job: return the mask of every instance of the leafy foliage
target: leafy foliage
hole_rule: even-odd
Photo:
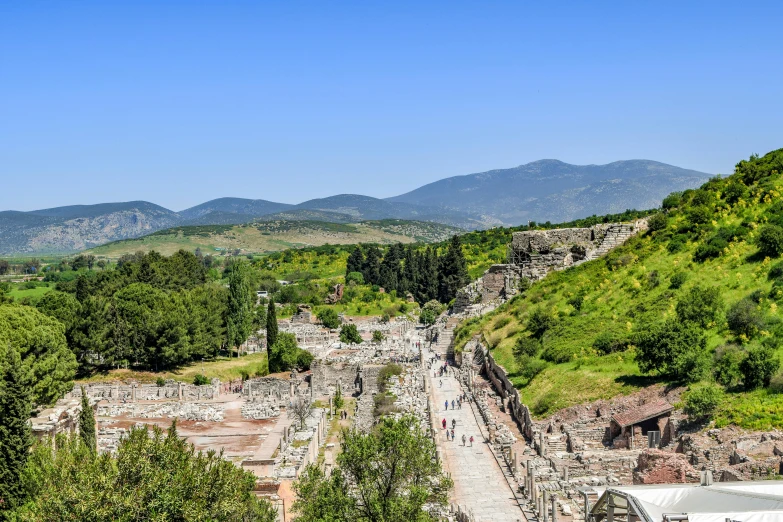
[[[21,504],[25,495],[25,487],[21,478],[27,462],[32,439],[31,430],[28,421],[31,411],[31,377],[29,369],[25,367],[18,352],[13,347],[5,349],[0,364],[0,456],[0,519],[8,519],[7,513]]]
[[[336,311],[332,308],[325,307],[321,309],[316,313],[317,317],[326,328],[335,329],[340,326],[340,320]]]
[[[692,387],[684,395],[684,411],[692,421],[705,421],[712,417],[720,404],[723,394],[722,390],[718,385],[706,383]]]
[[[348,344],[359,344],[363,341],[361,337],[355,324],[346,324],[341,327],[339,338],[341,342]]]
[[[444,475],[436,458],[434,442],[419,428],[417,420],[409,415],[399,419],[383,418],[377,428],[368,434],[355,430],[344,432],[336,468],[330,477],[326,477],[316,466],[309,465],[294,486],[296,498],[293,508],[300,522],[332,521],[375,522],[395,520],[421,522],[438,520],[437,516],[423,509],[426,503],[441,508],[446,506],[448,490],[453,486],[451,480]]]
[[[756,346],[748,349],[747,354],[740,364],[740,370],[743,376],[743,383],[746,388],[751,390],[756,388],[769,386],[771,378],[777,371],[780,365],[780,361],[775,353],[771,348],[764,346]]]

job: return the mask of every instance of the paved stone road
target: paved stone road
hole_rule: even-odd
[[[488,445],[484,441],[484,437],[472,409],[469,404],[463,404],[462,409],[452,410],[450,402],[463,392],[460,385],[454,377],[433,378],[431,369],[428,374],[433,397],[434,418],[438,428],[437,444],[443,456],[444,468],[451,473],[454,485],[451,503],[460,505],[472,512],[478,522],[513,522],[526,520],[508,484],[505,474],[498,464]],[[448,441],[440,423],[444,417],[447,421],[447,427],[451,429],[452,419],[456,420],[455,436],[457,441]],[[461,439],[463,432],[468,439],[474,437],[473,447],[462,445]],[[445,400],[449,400],[449,410],[444,410]]]

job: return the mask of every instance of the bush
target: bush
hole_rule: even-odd
[[[346,275],[345,282],[346,280],[346,285],[363,285],[365,281],[362,273],[358,272],[351,272]]]
[[[684,412],[688,415],[691,420],[703,422],[709,419],[713,416],[719,405],[723,396],[723,392],[721,388],[714,384],[706,383],[694,387],[684,394]]]
[[[732,182],[727,185],[723,193],[724,200],[730,204],[734,204],[741,199],[745,198],[748,193],[748,189],[741,182],[737,180]]]
[[[159,387],[164,387],[165,385],[165,379],[162,377],[157,377],[156,380],[156,386]]]
[[[333,329],[337,329],[340,325],[340,320],[338,315],[336,311],[332,308],[323,308],[317,312],[316,316],[326,328]]]
[[[719,238],[711,238],[705,243],[700,244],[696,249],[693,255],[694,262],[703,262],[710,259],[719,257],[728,246],[728,242],[726,240]]]
[[[783,251],[783,227],[776,225],[770,224],[762,227],[757,240],[759,251],[762,255],[772,257],[779,257]]]
[[[359,344],[363,341],[361,337],[355,324],[346,324],[341,327],[339,338],[341,342],[348,344]]]
[[[769,387],[770,391],[774,393],[779,393],[777,394],[783,393],[783,374],[777,374],[771,379]]]
[[[533,336],[539,339],[544,335],[544,333],[555,325],[557,321],[553,314],[542,308],[537,308],[530,313],[527,324],[527,328]]]
[[[746,356],[740,365],[740,370],[743,376],[743,383],[746,389],[752,390],[761,387],[769,386],[772,377],[778,370],[780,363],[773,349],[765,346],[759,346],[748,349]]]
[[[625,350],[629,343],[628,338],[613,332],[604,331],[595,339],[592,346],[600,354],[604,355]]]
[[[783,277],[783,260],[773,265],[770,269],[768,273],[768,280],[775,280]]]
[[[513,349],[513,354],[517,357],[526,356],[533,357],[537,355],[541,347],[540,341],[534,338],[522,336],[523,337],[518,338]]]
[[[757,303],[747,297],[733,304],[726,313],[726,317],[729,328],[736,336],[744,335],[749,339],[757,335],[759,331],[763,330],[765,325],[763,316]]]
[[[538,399],[533,407],[533,413],[540,416],[545,414],[550,411],[554,410],[557,402],[557,396],[554,391],[550,391],[545,394]]]
[[[741,382],[743,378],[740,370],[740,366],[745,357],[745,351],[738,346],[734,345],[724,345],[717,348],[714,357],[714,376],[717,382],[729,388],[737,387]]]
[[[666,228],[667,224],[667,218],[665,214],[661,212],[658,212],[650,217],[648,220],[648,224],[649,230],[654,231],[662,230]]]
[[[385,338],[385,336],[383,332],[379,330],[374,330],[372,336],[372,341],[377,343],[381,343]]]
[[[529,382],[540,373],[547,368],[548,364],[544,361],[540,359],[537,359],[528,355],[522,355],[517,358],[518,374]]]
[[[399,410],[393,405],[397,398],[392,394],[379,393],[373,397],[374,405],[374,417],[380,417],[397,412]]]
[[[314,358],[313,354],[306,350],[301,348],[298,348],[296,360],[296,365],[299,369],[304,371],[309,370],[311,365]]]
[[[704,328],[708,327],[713,323],[717,322],[718,316],[724,305],[723,300],[718,287],[711,287],[695,286],[684,296],[677,303],[676,308],[676,312],[679,319],[684,322],[692,322]]]
[[[687,279],[687,273],[683,271],[678,271],[671,275],[670,282],[669,289],[677,289],[681,288]]]
[[[582,308],[584,301],[584,296],[581,292],[568,299],[567,303],[572,306],[575,310],[580,311]]]
[[[696,206],[687,211],[686,216],[688,222],[694,225],[699,225],[708,223],[712,218],[712,213],[708,207],[704,206]]]
[[[660,283],[660,276],[658,270],[654,270],[649,272],[647,276],[647,285],[649,289],[656,288]]]
[[[193,384],[197,386],[208,385],[209,385],[211,381],[205,376],[201,374],[196,374],[193,381]]]
[[[385,391],[388,381],[392,377],[401,375],[403,370],[401,366],[394,363],[390,363],[381,368],[378,374],[377,380],[377,384],[380,391]]]
[[[662,202],[662,208],[666,210],[676,208],[681,204],[682,198],[682,192],[674,192],[664,198]]]

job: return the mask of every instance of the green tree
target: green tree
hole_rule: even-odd
[[[783,254],[783,227],[774,224],[770,224],[762,227],[759,233],[757,240],[759,251],[762,255],[772,257],[777,257]]]
[[[9,347],[19,354],[26,372],[31,372],[32,401],[39,406],[53,403],[71,389],[77,366],[76,358],[67,345],[64,333],[65,329],[62,323],[43,314],[34,308],[16,305],[0,305],[0,360],[5,359]]]
[[[89,403],[89,400],[83,386],[81,388],[81,408],[79,416],[79,435],[86,448],[90,449],[93,453],[97,452],[97,447],[96,430],[94,412]]]
[[[266,329],[267,349],[276,343],[278,335],[278,325],[276,315],[276,307],[273,299],[270,299],[268,305],[266,320]],[[270,370],[271,372],[271,365]]]
[[[765,323],[763,315],[757,303],[750,299],[746,298],[739,301],[733,304],[726,313],[726,317],[729,328],[734,334],[738,336],[743,335],[750,339],[756,336],[765,327]]]
[[[758,346],[747,349],[747,354],[740,364],[740,370],[743,376],[743,383],[746,388],[751,390],[756,388],[769,386],[771,378],[776,372],[779,367],[780,362],[775,352],[772,348],[764,346]]]
[[[534,338],[541,339],[546,331],[554,327],[557,323],[557,319],[552,312],[542,307],[540,307],[533,310],[528,318],[527,325],[528,330]]]
[[[346,263],[346,277],[352,273],[362,273],[365,262],[365,256],[363,251],[361,245],[357,245],[348,257]]]
[[[328,478],[314,466],[309,466],[294,485],[296,500],[293,508],[300,522],[347,521],[354,522],[378,522],[399,521],[422,522],[439,520],[436,516],[423,509],[426,503],[443,509],[447,503],[447,495],[453,483],[443,472],[435,456],[435,443],[419,428],[418,421],[410,415],[399,419],[383,418],[377,428],[368,434],[353,430],[344,432],[336,470]]]
[[[439,287],[438,298],[442,304],[448,303],[456,297],[457,291],[469,283],[470,279],[468,274],[467,265],[462,249],[462,245],[459,235],[454,235],[449,243],[445,254],[441,260],[439,274]]]
[[[32,498],[18,513],[20,521],[53,522],[76,520],[132,522],[141,520],[218,521],[231,522],[238,521],[273,522],[278,514],[269,502],[257,499],[253,492],[255,477],[224,458],[222,453],[198,451],[177,434],[174,424],[166,435],[156,426],[151,434],[144,428],[133,428],[119,444],[116,457],[107,453],[91,459],[89,451],[78,438],[58,437],[56,452],[48,441],[35,446],[26,475]]]
[[[433,299],[427,302],[422,308],[419,317],[419,321],[426,326],[434,324],[442,311],[442,305],[437,301]]]
[[[252,330],[254,312],[255,294],[252,290],[250,281],[249,268],[244,261],[233,263],[229,277],[229,288],[226,325],[229,345],[234,346],[237,350],[237,355],[239,356],[240,347],[248,338]]]
[[[696,324],[703,328],[706,328],[716,323],[724,306],[723,298],[718,287],[693,286],[677,303],[676,308],[676,312],[679,319],[684,322],[691,322]]]
[[[343,407],[345,402],[343,397],[342,395],[342,391],[340,386],[338,386],[335,392],[335,397],[334,395],[333,403],[335,410],[339,410]]]
[[[363,341],[361,337],[355,324],[344,324],[341,328],[339,337],[341,342],[348,344],[359,344]]]
[[[383,332],[379,330],[374,330],[372,336],[372,341],[377,343],[381,343],[385,338],[385,336]]]
[[[333,329],[337,329],[340,325],[340,320],[337,313],[333,308],[326,307],[321,309],[316,313],[317,317],[326,328]]]
[[[693,323],[671,320],[662,323],[641,325],[634,336],[634,343],[637,348],[636,359],[642,372],[656,372],[664,376],[680,380],[699,381],[708,367],[706,348],[706,339],[702,329]]]
[[[300,358],[300,349],[297,344],[296,338],[294,334],[284,332],[279,334],[276,341],[269,349],[269,370],[273,373],[288,371],[299,366]]]
[[[20,355],[14,348],[5,348],[0,364],[0,456],[0,519],[9,519],[4,515],[22,503],[25,495],[25,488],[23,482],[23,472],[26,466],[32,439],[29,421],[31,410],[31,377],[29,371],[25,368]]]

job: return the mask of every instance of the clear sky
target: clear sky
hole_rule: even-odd
[[[730,173],[737,160],[783,146],[783,2],[584,1],[562,2],[299,1],[48,1],[0,2],[0,209],[29,210],[54,206],[143,199],[177,210],[220,196],[259,198],[292,203],[343,192],[389,197],[445,177],[519,165],[544,157],[578,164],[605,163],[622,159],[650,159],[713,173]]]

